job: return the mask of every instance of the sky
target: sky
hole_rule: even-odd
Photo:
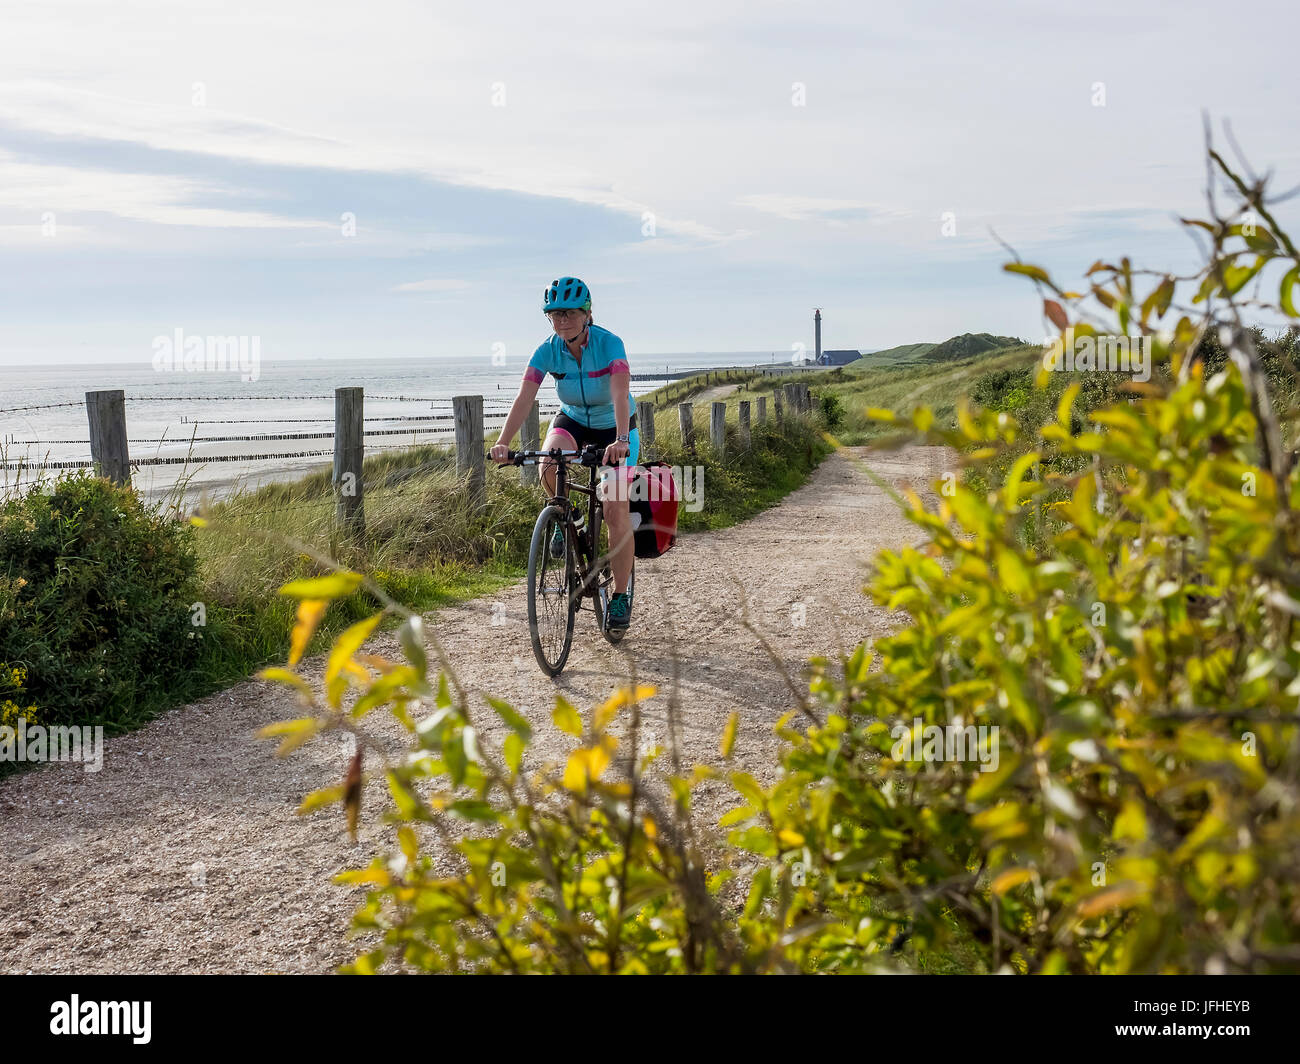
[[[1007,245],[1074,283],[1095,259],[1128,255],[1148,268],[1191,268],[1197,250],[1175,219],[1205,210],[1202,112],[1227,120],[1251,164],[1276,171],[1278,190],[1300,185],[1300,65],[1293,60],[1300,8],[1285,2],[1201,3],[1102,0],[1068,9],[1039,2],[939,0],[906,3],[632,0],[607,6],[522,3],[310,2],[3,0],[0,42],[0,365],[145,361],[160,334],[259,336],[263,358],[525,358],[550,331],[540,312],[543,288],[558,275],[578,275],[592,287],[595,317],[636,353],[811,349],[813,307],[823,308],[823,347],[868,350],[980,331],[1039,339],[1048,332],[1032,284],[1003,272]],[[1298,198],[1279,211],[1298,230]]]

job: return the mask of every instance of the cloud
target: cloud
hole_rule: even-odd
[[[14,161],[13,157],[0,152],[0,207],[26,212],[79,214],[87,212],[103,212],[123,218],[163,225],[227,228],[318,228],[323,222],[291,218],[261,211],[231,209],[202,205],[202,201],[230,195],[232,190],[181,176],[120,172],[89,168]]]
[[[816,197],[776,193],[746,195],[735,201],[738,205],[793,221],[819,220],[886,220],[906,217],[912,214],[910,210],[857,200]]]

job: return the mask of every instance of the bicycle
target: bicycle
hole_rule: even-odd
[[[589,599],[598,627],[611,644],[619,644],[626,632],[609,629],[605,622],[608,602],[614,591],[611,558],[599,552],[603,507],[597,495],[597,467],[602,465],[603,448],[589,444],[577,452],[560,449],[508,451],[507,462],[518,466],[539,464],[546,459],[556,460],[555,494],[545,502],[535,524],[528,557],[528,616],[531,640],[536,659],[543,670],[552,677],[561,673],[570,652],[576,616],[584,601]],[[578,527],[568,495],[572,492],[588,496],[588,509],[582,529]],[[571,463],[592,469],[588,486],[569,482],[568,468]],[[564,556],[559,560],[551,556],[550,545],[556,526],[563,528]],[[634,599],[635,566],[628,582],[627,594]]]

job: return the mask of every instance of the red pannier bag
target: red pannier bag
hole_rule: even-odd
[[[670,466],[663,462],[653,461],[636,466],[629,490],[629,509],[634,533],[634,553],[637,558],[658,558],[675,544],[680,493]]]

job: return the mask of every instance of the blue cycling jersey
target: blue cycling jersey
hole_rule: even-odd
[[[588,328],[587,344],[581,349],[581,363],[571,355],[565,342],[560,336],[554,335],[537,348],[524,373],[524,379],[541,383],[548,372],[554,377],[562,411],[570,418],[590,428],[601,429],[616,428],[611,388],[613,374],[629,374],[629,367],[623,342],[619,337],[604,328],[591,324]],[[628,396],[629,415],[636,410],[629,387]]]

